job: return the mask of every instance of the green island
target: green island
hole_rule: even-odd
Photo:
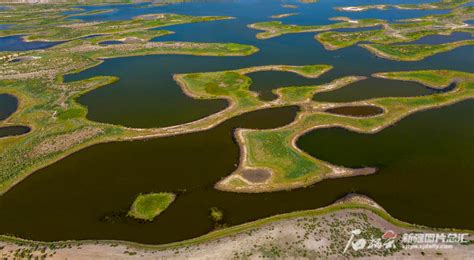
[[[299,13],[283,13],[285,14],[280,14],[272,15],[271,18],[275,19],[279,19],[288,17],[297,15]]]
[[[364,78],[353,76],[343,77],[325,85],[301,87],[286,87],[273,90],[280,98],[270,102],[261,101],[256,93],[248,90],[252,82],[245,74],[258,71],[288,71],[314,79],[332,68],[328,65],[288,66],[283,65],[254,67],[230,71],[174,75],[186,95],[200,99],[226,99],[230,104],[225,110],[202,119],[182,125],[152,129],[135,129],[92,122],[85,119],[86,109],[73,101],[76,97],[92,89],[106,85],[117,79],[112,77],[96,77],[78,82],[64,83],[59,75],[78,69],[77,65],[88,67],[100,63],[94,57],[112,57],[132,55],[138,52],[122,52],[111,46],[103,47],[89,43],[85,55],[79,50],[72,69],[64,64],[72,64],[70,56],[65,57],[60,50],[70,50],[88,40],[76,40],[42,51],[32,51],[18,56],[28,55],[41,58],[7,64],[2,72],[2,92],[14,95],[20,99],[20,108],[7,122],[31,126],[32,130],[29,135],[2,139],[2,188],[3,192],[32,172],[73,152],[95,143],[119,140],[151,138],[206,130],[232,117],[248,112],[266,108],[299,105],[302,110],[293,124],[274,130],[237,130],[236,135],[241,147],[241,164],[236,172],[219,182],[216,187],[223,190],[245,192],[261,192],[306,186],[326,178],[372,173],[374,169],[347,169],[331,165],[313,158],[294,147],[294,141],[303,133],[316,128],[339,125],[363,132],[374,132],[417,110],[448,104],[471,97],[472,75],[468,73],[439,71],[428,72],[434,75],[442,75],[447,81],[457,79],[459,83],[456,91],[425,97],[401,98],[383,98],[357,102],[350,105],[371,105],[384,108],[384,114],[371,118],[358,118],[344,117],[327,114],[322,110],[336,105],[309,101],[316,93],[336,89]],[[269,176],[265,182],[253,183],[241,177],[247,170],[255,174]],[[191,44],[193,48],[185,48],[186,44],[180,44],[178,51],[193,54],[198,46]],[[228,53],[229,49],[209,49],[209,45],[205,45],[207,54]],[[154,53],[165,53],[170,50],[153,48]],[[151,54],[145,49],[138,49],[139,54]],[[253,47],[242,46],[247,53]],[[239,44],[236,54],[242,54]],[[35,73],[28,72],[33,68]],[[376,74],[380,77],[386,74]]]
[[[455,8],[463,5],[470,2],[469,0],[441,0],[437,2],[417,4],[398,4],[394,5],[384,4],[372,5],[356,6],[338,7],[334,8],[339,11],[354,12],[360,12],[370,10],[372,9],[385,10],[393,8],[404,10],[443,10]]]
[[[159,54],[176,54],[206,56],[240,56],[249,55],[258,51],[257,47],[231,43],[156,42],[148,42],[151,38],[172,33],[167,31],[150,31],[146,28],[175,24],[176,20],[167,23],[170,15],[151,15],[146,20],[136,19],[121,22],[125,31],[117,31],[117,27],[111,25],[114,30],[113,34],[106,33],[101,27],[91,27],[88,31],[70,30],[75,35],[65,34],[50,36],[38,34],[36,29],[21,30],[21,34],[25,34],[45,39],[63,40],[92,34],[105,33],[105,35],[91,38],[82,38],[68,41],[47,49],[41,50],[4,52],[0,53],[0,93],[11,94],[19,100],[18,110],[7,120],[0,122],[0,127],[4,125],[28,125],[32,131],[27,135],[0,139],[0,155],[2,159],[0,166],[0,194],[4,192],[34,171],[58,160],[73,152],[95,143],[174,134],[181,132],[195,131],[193,125],[173,127],[162,129],[130,129],[125,127],[94,122],[85,119],[86,108],[76,103],[75,99],[84,93],[117,81],[117,77],[105,76],[95,77],[76,82],[65,83],[62,75],[78,72],[100,64],[103,59],[110,58]],[[38,12],[29,12],[50,18],[70,5],[37,5]],[[176,18],[181,19],[180,23],[187,23],[199,21],[209,21],[209,18],[186,17],[171,15]],[[55,27],[48,24],[47,30],[52,32],[71,21],[54,19]],[[41,19],[37,17],[31,21],[25,18],[25,24],[16,26],[42,26]],[[98,43],[109,40],[124,40],[132,38],[126,44],[102,45]],[[20,13],[27,11],[20,5],[5,12],[14,13],[16,9]],[[143,20],[154,25],[142,28],[134,24],[142,25]],[[18,34],[19,30],[2,32],[7,35]]]
[[[257,34],[257,39],[267,39],[291,33],[320,32],[314,37],[328,50],[336,50],[342,48],[349,47],[361,42],[368,42],[373,44],[361,44],[360,46],[365,48],[382,58],[405,61],[411,61],[420,60],[439,53],[449,51],[462,46],[472,45],[472,40],[468,40],[448,43],[432,46],[420,44],[392,45],[390,44],[415,41],[423,37],[433,35],[449,35],[455,32],[463,32],[473,34],[473,30],[465,21],[474,19],[474,6],[454,8],[449,14],[430,15],[418,18],[408,19],[393,23],[389,23],[385,20],[371,19],[352,20],[345,17],[336,17],[331,19],[339,22],[327,25],[302,26],[298,25],[286,25],[279,21],[261,22],[249,25],[250,28],[265,31]],[[347,28],[363,28],[363,30],[343,32],[339,31],[331,31],[335,29],[345,29]],[[374,29],[366,30],[367,27],[374,27]],[[375,26],[381,26],[380,30]]]
[[[429,86],[438,88],[447,87],[448,83],[457,82],[456,89],[449,92],[418,97],[400,98],[389,97],[338,104],[311,101],[312,96],[324,91],[334,90],[355,81],[362,79],[361,77],[346,77],[325,85],[304,87],[288,87],[275,90],[280,98],[273,102],[281,104],[298,104],[301,110],[293,123],[277,129],[263,130],[238,129],[235,134],[241,148],[240,165],[236,171],[216,184],[217,189],[239,192],[264,192],[288,189],[307,186],[327,178],[337,178],[358,175],[364,175],[376,172],[373,168],[350,169],[333,165],[315,158],[298,149],[295,144],[297,139],[306,132],[319,128],[340,127],[363,133],[375,133],[409,115],[418,111],[436,107],[449,105],[467,99],[474,98],[474,74],[454,71],[419,71],[415,72],[401,72],[379,73],[372,75],[375,77],[398,80],[415,81]],[[383,108],[384,113],[376,116],[362,118],[336,115],[323,112],[328,108],[346,105],[368,105]],[[249,170],[254,175],[264,175],[268,177],[262,182],[252,182],[244,177]]]
[[[245,74],[260,71],[268,71],[272,70],[293,72],[309,78],[315,78],[333,68],[327,65],[289,66],[280,65],[253,67],[230,71],[186,74],[178,74],[174,77],[186,94],[196,99],[225,99],[229,101],[229,105],[225,110],[202,119],[182,125],[152,129],[135,129],[92,122],[84,118],[87,110],[73,101],[76,97],[92,89],[106,85],[117,79],[112,77],[97,77],[77,82],[65,83],[51,76],[52,69],[46,66],[55,66],[72,63],[55,50],[77,45],[77,40],[48,49],[59,55],[51,62],[54,56],[46,51],[40,53],[30,52],[31,56],[48,57],[47,65],[42,63],[43,58],[7,64],[8,72],[16,70],[14,75],[2,73],[2,92],[18,96],[21,105],[18,112],[8,120],[12,123],[28,125],[32,128],[31,134],[0,140],[2,144],[2,188],[3,192],[35,170],[53,162],[73,152],[95,143],[117,140],[140,139],[173,135],[206,130],[232,117],[248,112],[266,108],[299,105],[301,110],[296,120],[290,125],[274,130],[256,130],[240,129],[235,133],[241,147],[241,162],[237,171],[216,184],[216,188],[227,191],[248,192],[272,191],[307,186],[323,179],[373,173],[375,169],[348,169],[328,164],[304,153],[294,146],[295,140],[303,133],[318,128],[332,126],[340,126],[362,132],[376,132],[407,115],[423,109],[449,104],[472,97],[472,74],[460,72],[444,71],[423,72],[438,77],[442,76],[448,82],[458,80],[456,91],[423,97],[403,98],[381,98],[356,102],[347,105],[370,105],[384,108],[385,113],[374,117],[364,118],[343,117],[324,113],[324,110],[338,105],[311,101],[312,96],[320,92],[334,90],[364,78],[350,75],[327,84],[316,86],[283,87],[273,91],[280,97],[273,101],[263,101],[259,99],[257,93],[250,91],[251,80]],[[254,175],[264,175],[268,177],[264,182],[253,183],[242,177],[247,173]],[[80,63],[78,58],[75,63],[87,67],[99,63],[89,58]],[[59,75],[78,68],[60,67],[54,75]],[[87,52],[87,57],[104,56],[102,51]],[[398,79],[396,72],[389,77],[385,74],[377,74],[373,76]],[[34,74],[25,71],[24,63],[28,63],[26,69],[36,65]],[[109,47],[100,47],[95,45],[94,49],[113,51]],[[414,75],[410,80],[421,80]],[[123,55],[115,50],[116,56]],[[215,49],[208,54],[216,53]],[[46,71],[38,70],[39,66]]]
[[[327,25],[286,25],[279,21],[274,21],[254,23],[249,25],[249,28],[265,31],[257,34],[257,39],[267,39],[279,36],[286,34],[294,33],[317,32],[328,31],[333,29],[350,28],[354,28],[371,27],[381,25],[386,21],[370,18],[358,20],[352,20],[348,18],[344,17],[338,17],[334,19],[340,22]]]
[[[172,193],[150,193],[148,194],[139,194],[133,203],[128,213],[128,216],[138,219],[142,220],[151,221],[169,207],[169,205],[176,199],[176,195]]]
[[[306,4],[316,3],[320,1],[318,0],[298,0],[298,2]]]
[[[298,8],[298,6],[297,5],[289,4],[283,4],[282,6],[283,8],[294,9]]]
[[[474,44],[474,40],[464,40],[466,41],[461,41],[435,45],[419,44],[397,45],[368,44],[361,44],[360,46],[368,50],[379,57],[393,60],[406,61],[417,61],[436,54],[453,50],[454,49],[460,47]]]
[[[165,13],[167,14],[148,14],[135,17],[133,20],[119,21],[89,22],[84,22],[72,18],[81,15],[80,13],[70,15],[62,14],[67,11],[81,11],[70,4],[55,4],[53,5],[36,5],[32,6],[24,5],[16,5],[14,9],[2,10],[2,23],[15,25],[5,30],[0,30],[0,37],[15,35],[24,35],[24,41],[62,41],[76,39],[94,35],[105,35],[127,33],[142,31],[165,26],[189,23],[231,19],[231,17],[216,16],[206,17],[196,17],[184,15]],[[86,13],[86,15],[91,15],[91,13]]]

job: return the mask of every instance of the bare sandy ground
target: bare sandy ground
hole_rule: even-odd
[[[438,249],[404,249],[402,243],[396,244],[394,249],[361,249],[357,251],[350,247],[344,254],[344,250],[353,230],[358,229],[363,230],[359,238],[380,238],[386,231],[391,230],[395,233],[400,241],[402,234],[415,232],[432,233],[452,233],[448,231],[432,230],[425,230],[399,227],[392,224],[371,211],[366,209],[343,209],[330,213],[282,220],[271,223],[240,233],[198,244],[171,249],[161,250],[110,242],[87,242],[59,247],[52,247],[16,244],[12,242],[0,242],[0,257],[4,258],[44,256],[48,259],[130,259],[134,258],[147,259],[258,259],[262,258],[319,259],[324,258],[335,259],[359,257],[371,259],[389,258],[394,259],[474,259],[474,237],[471,233],[464,238],[471,242],[467,244],[452,244],[452,248]],[[366,203],[379,208],[374,202],[360,196]]]

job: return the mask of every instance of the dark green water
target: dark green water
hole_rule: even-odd
[[[420,96],[432,94],[440,90],[431,89],[420,84],[412,82],[400,81],[375,78],[370,78],[353,83],[347,86],[334,91],[318,93],[313,99],[317,101],[334,102],[349,102],[367,99],[383,97],[399,97]]]
[[[122,239],[153,243],[173,241],[206,233],[211,229],[213,224],[208,217],[208,210],[214,206],[222,206],[221,199],[235,194],[221,193],[212,188],[219,179],[232,172],[238,162],[239,152],[238,146],[233,141],[232,130],[237,127],[256,128],[272,128],[291,123],[298,108],[291,107],[253,112],[234,118],[211,130],[194,134],[136,142],[124,142],[98,145],[88,148],[42,170],[26,179],[13,189],[0,197],[0,230],[4,233],[10,233],[38,240],[51,240],[68,239],[74,237],[79,239],[96,238]],[[152,224],[141,224],[125,217],[115,219],[113,216],[122,211],[127,211],[137,194],[151,191],[169,191],[181,193],[173,204]],[[112,216],[113,222],[103,221]]]
[[[342,129],[323,129],[310,132],[299,139],[297,145],[312,155],[335,164],[351,167],[371,166],[380,168],[379,173],[369,177],[348,179],[357,191],[379,199],[382,205],[393,215],[400,219],[435,226],[453,226],[474,229],[474,204],[470,203],[474,197],[474,164],[472,160],[474,153],[474,101],[468,101],[454,106],[418,113],[375,135],[359,134]]]
[[[325,112],[340,115],[350,116],[357,117],[365,117],[374,116],[380,114],[381,114],[385,111],[381,108],[376,106],[363,105],[359,105],[361,106],[344,106],[336,107],[325,110]]]
[[[376,135],[355,134],[339,129],[320,130],[302,137],[297,145],[318,157],[345,166],[377,166],[380,173],[370,176],[328,180],[304,189],[262,194],[239,194],[216,191],[213,185],[234,170],[238,161],[239,150],[232,138],[232,130],[237,127],[254,128],[272,128],[289,123],[295,114],[295,108],[260,111],[234,118],[211,130],[200,133],[143,141],[101,144],[85,149],[35,173],[0,197],[0,233],[38,240],[94,239],[116,239],[150,243],[164,243],[199,236],[212,230],[214,225],[209,217],[209,209],[216,206],[224,210],[226,225],[234,225],[280,213],[325,206],[350,192],[357,192],[369,195],[396,217],[405,221],[439,227],[473,228],[474,210],[471,201],[473,197],[473,164],[474,102],[470,101],[450,107],[415,114]],[[279,64],[299,65],[314,64],[330,64],[335,68],[318,79],[310,80],[290,73],[266,72],[250,74],[256,84],[250,88],[266,95],[279,86],[322,84],[342,76],[353,75],[370,76],[373,72],[424,69],[450,69],[473,72],[474,58],[473,46],[463,47],[416,62],[398,62],[381,59],[356,46],[331,52],[327,51],[313,39],[314,34],[293,34],[266,40],[255,40],[255,31],[247,28],[247,24],[268,20],[270,15],[287,12],[278,1],[242,1],[221,3],[190,3],[148,8],[119,7],[112,13],[86,17],[87,21],[122,19],[149,12],[171,12],[196,15],[230,15],[238,18],[231,20],[167,27],[177,33],[154,40],[217,42],[235,42],[255,45],[262,51],[247,57],[197,57],[177,55],[134,57],[107,60],[98,66],[65,78],[68,82],[98,75],[117,75],[121,81],[83,95],[78,101],[89,108],[88,119],[139,127],[167,126],[187,122],[217,112],[225,107],[225,101],[194,100],[185,96],[172,79],[174,73],[217,71],[260,65]],[[414,83],[373,79],[367,79],[336,91],[317,95],[316,100],[338,102],[386,96],[414,96],[431,94],[435,91]],[[180,193],[177,200],[152,223],[143,224],[123,216],[137,194],[151,191],[171,191]],[[298,16],[286,18],[284,23],[307,24],[328,24],[328,17],[341,16],[332,7],[347,5],[345,0],[323,0],[316,4],[300,5]],[[370,17],[394,20],[446,12],[442,11],[376,11],[342,14],[353,19]],[[364,0],[359,4],[374,4],[373,1]],[[0,113],[5,110],[0,101]]]
[[[252,80],[252,84],[249,89],[258,93],[260,98],[260,99],[268,101],[276,99],[277,95],[273,94],[272,90],[282,87],[297,86],[305,86],[316,85],[321,81],[318,79],[314,79],[306,78],[297,74],[289,72],[269,71],[265,71],[261,72],[258,72],[247,74]]]
[[[157,55],[142,57],[132,57],[107,60],[100,65],[77,74],[65,76],[66,81],[78,80],[100,75],[112,75],[120,77],[120,81],[81,96],[78,101],[89,108],[88,119],[134,127],[158,127],[185,123],[219,111],[225,107],[224,101],[208,100],[193,100],[185,95],[171,78],[174,73],[184,73],[218,71],[254,66],[284,64],[293,65],[326,64],[334,66],[333,70],[324,75],[320,79],[310,80],[289,73],[265,72],[250,74],[257,84],[251,88],[263,91],[262,95],[263,99],[272,99],[271,90],[279,85],[288,85],[323,84],[342,76],[355,75],[368,76],[375,72],[401,70],[428,69],[453,69],[466,71],[474,66],[474,53],[471,46],[440,54],[418,62],[398,62],[378,58],[362,48],[355,46],[335,51],[327,51],[314,38],[314,33],[291,34],[260,41],[254,37],[258,31],[247,28],[248,24],[270,20],[270,15],[288,12],[279,1],[255,1],[243,0],[237,1],[188,3],[149,8],[117,8],[115,12],[83,18],[88,21],[97,20],[128,19],[136,15],[153,12],[168,12],[195,15],[229,15],[237,19],[165,27],[160,29],[175,31],[175,34],[156,38],[152,41],[231,42],[253,45],[260,49],[259,53],[244,57],[198,57],[179,55]],[[446,11],[422,10],[401,12],[392,10],[348,13],[335,11],[334,7],[348,4],[342,0],[335,1],[323,0],[315,4],[299,5],[298,14],[281,20],[288,24],[325,24],[334,23],[328,18],[344,15],[353,19],[376,18],[391,20],[411,18],[429,14],[447,13]],[[371,87],[358,92],[357,98],[373,96]],[[417,94],[420,92],[408,90],[405,95]],[[379,87],[377,93],[383,96],[383,90]],[[374,4],[371,0],[366,3]]]
[[[31,131],[31,130],[29,127],[25,126],[8,126],[4,127],[0,127],[0,138],[10,136],[15,136],[25,134]]]
[[[194,237],[209,232],[214,227],[209,217],[209,208],[217,206],[225,211],[225,224],[234,225],[279,213],[325,206],[349,192],[357,192],[370,195],[394,216],[405,221],[440,227],[474,228],[472,220],[474,216],[473,204],[466,203],[473,195],[474,178],[472,174],[474,167],[472,163],[474,134],[474,102],[470,101],[450,107],[423,112],[410,116],[394,126],[376,135],[355,134],[339,129],[319,130],[305,136],[298,141],[298,145],[319,157],[335,163],[353,167],[375,166],[380,169],[379,173],[370,176],[327,180],[304,189],[263,194],[240,194],[220,192],[212,188],[214,183],[234,170],[238,159],[238,148],[232,140],[231,130],[237,126],[252,128],[266,128],[279,126],[290,122],[295,112],[292,108],[261,111],[248,114],[228,121],[214,129],[205,132],[138,142],[125,142],[96,145],[74,154],[30,176],[0,198],[0,231],[28,238],[42,240],[84,239],[88,238],[119,239],[150,243],[162,243]],[[176,201],[152,223],[142,224],[122,216],[139,192],[172,191],[180,193]]]
[[[6,94],[0,94],[0,120],[4,120],[14,113],[17,109],[18,104],[18,100],[14,96]]]
[[[126,142],[97,145],[83,150],[32,175],[0,198],[0,230],[27,238],[43,240],[81,239],[92,238],[129,240],[147,243],[164,243],[202,235],[212,230],[213,224],[209,218],[209,208],[216,206],[225,210],[225,224],[235,225],[275,214],[325,206],[350,192],[357,192],[371,196],[394,216],[405,221],[439,227],[474,228],[473,223],[474,212],[472,204],[466,202],[474,195],[472,187],[474,183],[472,158],[474,151],[472,144],[474,140],[474,102],[470,101],[450,107],[418,113],[407,118],[396,125],[376,135],[355,134],[339,129],[318,130],[301,138],[298,143],[302,148],[328,161],[348,166],[376,166],[380,169],[378,173],[370,176],[327,180],[307,188],[290,191],[261,194],[240,194],[220,192],[212,188],[214,183],[234,170],[238,159],[238,148],[232,140],[231,129],[237,126],[252,128],[275,127],[289,122],[293,116],[294,109],[278,109],[256,112],[232,119],[212,130],[200,133],[138,142]],[[142,224],[121,216],[131,204],[136,194],[150,191],[183,191],[172,205],[152,223]]]
[[[135,127],[156,127],[173,125],[193,121],[222,110],[227,106],[227,102],[223,100],[202,100],[194,99],[185,95],[173,79],[174,68],[185,61],[181,59],[167,60],[166,66],[158,67],[150,61],[148,64],[141,59],[130,60],[118,59],[122,61],[114,65],[114,72],[101,72],[97,74],[108,75],[116,75],[120,77],[119,82],[98,89],[79,98],[78,102],[86,104],[90,111],[88,118],[92,120]],[[141,57],[149,60],[151,57]]]

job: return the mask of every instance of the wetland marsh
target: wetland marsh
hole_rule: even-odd
[[[270,129],[282,127],[293,122],[300,108],[287,104],[282,107],[261,109],[233,117],[211,127],[163,137],[131,141],[110,130],[115,136],[98,144],[77,148],[64,158],[36,171],[0,196],[0,233],[41,241],[96,239],[124,240],[150,244],[159,244],[197,237],[214,230],[216,224],[209,215],[211,208],[219,208],[223,215],[220,225],[233,226],[277,214],[323,207],[352,192],[362,193],[374,199],[394,217],[406,222],[434,227],[473,229],[474,208],[465,199],[474,197],[474,165],[471,159],[474,155],[474,101],[464,101],[458,104],[415,113],[374,134],[364,134],[333,127],[307,132],[296,141],[296,145],[311,156],[339,166],[358,168],[376,166],[377,172],[372,175],[323,180],[307,187],[286,191],[251,193],[226,192],[215,189],[215,184],[239,168],[241,151],[235,135],[236,129]],[[407,62],[383,59],[356,45],[328,52],[314,37],[316,33],[294,33],[263,40],[255,38],[258,32],[247,25],[270,20],[272,15],[288,12],[279,1],[241,1],[218,3],[201,1],[148,7],[143,4],[83,7],[88,11],[113,8],[113,11],[74,17],[87,22],[127,20],[138,15],[154,13],[174,13],[188,15],[231,16],[235,19],[165,26],[158,30],[170,30],[176,33],[152,38],[151,43],[191,41],[201,43],[236,43],[258,47],[258,52],[239,57],[176,55],[143,55],[105,59],[79,70],[68,70],[62,86],[72,86],[79,81],[100,76],[115,76],[117,80],[108,79],[110,84],[81,90],[71,96],[86,109],[86,118],[94,122],[91,127],[107,127],[111,124],[125,126],[118,130],[126,132],[132,128],[147,128],[139,131],[188,123],[225,110],[232,102],[222,98],[212,99],[194,98],[186,94],[172,76],[179,74],[224,71],[256,66],[327,64],[334,68],[317,78],[309,78],[286,71],[259,71],[245,74],[250,80],[249,90],[258,93],[261,100],[268,101],[278,98],[273,90],[283,87],[303,87],[322,85],[347,76],[368,77],[335,90],[317,93],[300,107],[310,102],[343,103],[386,97],[422,97],[456,92],[456,84],[452,82],[445,88],[438,89],[413,82],[371,77],[376,72],[440,69],[474,73],[474,46],[465,46],[431,56],[419,61]],[[347,1],[323,1],[298,7],[298,14],[280,19],[286,24],[311,25],[327,25],[333,23],[329,18],[343,15],[354,19],[375,18],[389,21],[447,14],[449,10],[369,10],[365,12],[339,12],[334,7],[348,5]],[[176,194],[175,200],[152,221],[142,222],[126,216],[137,194],[168,192]],[[365,117],[378,116],[384,110],[372,105],[349,104],[342,108],[333,108],[335,114]],[[0,53],[30,48],[47,48],[57,44],[14,46],[21,36],[0,37]],[[455,32],[450,36],[434,35],[421,38],[416,44],[439,44],[447,41],[472,39],[472,34]],[[0,94],[0,120],[5,120],[17,109],[18,100],[10,95]],[[242,174],[247,180],[264,183],[274,176],[257,168]],[[65,120],[72,125],[82,120],[82,109],[73,112],[43,116]],[[395,5],[413,1],[387,1]],[[103,44],[119,49],[121,44]]]

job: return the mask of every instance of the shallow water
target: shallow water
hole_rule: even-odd
[[[54,240],[94,238],[127,240],[149,243],[163,243],[195,237],[209,232],[214,226],[209,216],[211,206],[224,209],[224,223],[234,225],[280,213],[325,206],[350,192],[359,192],[371,196],[394,216],[405,221],[439,227],[473,228],[474,209],[465,199],[473,197],[472,158],[474,101],[449,107],[415,114],[376,135],[362,135],[336,129],[322,130],[303,136],[297,144],[310,153],[334,163],[354,167],[377,166],[380,173],[370,176],[327,180],[305,189],[261,194],[238,194],[218,191],[212,188],[216,182],[233,171],[238,163],[239,149],[232,139],[232,129],[237,127],[256,128],[276,127],[291,122],[295,109],[281,109],[257,112],[227,121],[217,128],[199,133],[144,141],[101,144],[80,151],[32,175],[0,197],[0,232],[38,240]],[[179,55],[158,55],[107,60],[97,67],[66,77],[67,82],[99,75],[115,75],[121,77],[118,82],[93,91],[79,98],[79,102],[89,107],[88,118],[99,121],[138,127],[164,126],[188,122],[219,111],[227,105],[224,100],[194,100],[184,95],[172,78],[175,73],[218,71],[260,65],[287,64],[291,65],[330,64],[335,68],[318,79],[310,80],[290,73],[268,72],[249,74],[256,82],[250,89],[267,93],[278,86],[322,84],[342,76],[353,75],[370,76],[373,72],[424,69],[450,69],[473,72],[474,65],[473,46],[467,46],[417,62],[398,62],[381,59],[356,46],[334,51],[326,51],[314,38],[314,33],[286,35],[266,40],[255,40],[256,31],[247,28],[247,24],[269,20],[270,15],[293,11],[280,7],[281,2],[258,1],[208,2],[175,4],[162,7],[144,8],[121,6],[112,13],[89,16],[84,20],[128,19],[139,14],[155,12],[171,12],[196,15],[232,15],[238,19],[165,27],[177,33],[154,39],[158,41],[234,42],[255,45],[261,51],[249,57],[198,57]],[[416,96],[437,92],[415,83],[370,78],[332,92],[317,94],[316,101],[341,102],[387,96]],[[299,4],[299,15],[283,19],[285,23],[306,24],[327,24],[329,17],[346,16],[356,19],[374,17],[391,20],[411,18],[446,11],[372,11],[357,13],[342,13],[334,11],[332,7],[349,5],[346,0],[323,0],[314,4]],[[169,191],[180,193],[177,200],[152,223],[142,224],[123,216],[138,192]],[[370,0],[363,0],[356,4],[377,4]],[[388,3],[413,2],[409,1],[383,1]]]
[[[378,115],[383,113],[384,110],[382,108],[375,106],[363,105],[359,105],[361,106],[344,106],[336,107],[325,110],[325,112],[340,115],[346,116],[361,117],[366,117]]]
[[[4,120],[10,116],[17,110],[18,102],[17,98],[11,95],[5,94],[0,94],[0,120]]]
[[[124,42],[120,41],[110,40],[112,41],[106,41],[100,42],[100,45],[109,45],[120,44],[124,44]]]
[[[269,71],[264,71],[262,72],[256,72],[247,74],[252,80],[252,84],[249,89],[258,93],[260,99],[268,101],[277,98],[277,95],[273,94],[272,90],[282,87],[297,86],[305,86],[316,85],[321,81],[317,79],[306,78],[297,74],[289,72]]]
[[[452,34],[448,36],[444,35],[431,35],[423,37],[415,41],[414,41],[407,43],[398,43],[401,44],[427,44],[432,45],[441,44],[459,41],[466,40],[474,39],[474,38],[470,33],[460,32],[453,32]]]
[[[2,233],[13,233],[26,237],[43,240],[66,239],[72,235],[78,238],[112,238],[133,240],[137,241],[162,242],[195,236],[209,231],[212,227],[212,223],[208,216],[208,210],[213,206],[220,206],[223,193],[213,189],[213,185],[222,177],[232,172],[238,162],[239,149],[233,140],[232,131],[235,127],[258,128],[274,128],[291,122],[298,108],[290,107],[253,112],[228,120],[219,126],[208,131],[166,138],[135,142],[124,142],[96,145],[73,155],[27,178],[12,190],[0,197],[0,229]],[[141,224],[120,214],[128,209],[138,193],[153,191],[167,191],[176,192],[180,194],[175,202],[151,224]],[[194,220],[175,225],[191,216]],[[225,193],[234,197],[236,194]]]
[[[302,137],[297,144],[305,150],[331,162],[353,167],[374,166],[380,168],[377,174],[368,176],[327,180],[307,188],[281,192],[258,194],[241,194],[217,191],[212,187],[217,181],[234,170],[238,161],[238,148],[232,140],[231,130],[237,126],[249,128],[278,126],[290,121],[295,110],[289,109],[256,112],[232,119],[212,130],[193,134],[144,141],[101,144],[83,150],[30,176],[0,198],[0,231],[27,238],[45,240],[83,239],[92,238],[129,240],[147,243],[160,243],[176,241],[201,235],[213,229],[213,224],[209,216],[209,209],[216,206],[224,210],[224,224],[235,225],[275,214],[325,206],[350,192],[357,192],[371,196],[395,217],[405,221],[439,227],[474,228],[471,221],[474,216],[473,206],[466,203],[465,199],[474,196],[474,179],[471,173],[474,167],[470,159],[473,155],[474,125],[471,119],[474,114],[474,102],[470,101],[449,107],[422,112],[411,116],[376,135],[355,134],[339,129],[319,130]],[[123,216],[137,194],[152,191],[170,191],[179,193],[177,200],[152,223],[142,224]]]
[[[387,97],[399,97],[420,96],[432,94],[437,92],[437,90],[426,87],[418,83],[403,81],[391,80],[376,78],[369,78],[348,85],[345,87],[332,91],[319,93],[315,95],[314,100],[325,102],[349,102],[374,98]]]
[[[63,42],[57,42],[37,41],[27,42],[22,39],[23,35],[16,35],[12,36],[0,37],[0,51],[22,51],[42,49],[48,48],[56,45],[61,43]]]
[[[12,24],[0,24],[0,30],[5,30],[12,26]]]
[[[258,40],[254,37],[257,32],[246,27],[248,24],[259,20],[252,16],[241,14],[240,19],[164,27],[177,33],[157,38],[154,41],[235,42],[257,46],[261,50],[254,55],[243,57],[197,57],[181,55],[155,55],[143,57],[131,57],[107,60],[99,66],[65,77],[66,81],[74,81],[100,75],[116,75],[122,79],[118,82],[90,92],[79,98],[79,102],[89,108],[88,118],[92,120],[135,127],[153,127],[166,126],[188,122],[219,111],[225,106],[217,101],[190,100],[180,89],[172,79],[174,73],[190,73],[227,70],[253,66],[283,64],[296,65],[319,64],[329,64],[334,66],[333,70],[310,83],[323,84],[342,76],[355,75],[368,76],[374,72],[417,69],[444,69],[467,70],[474,67],[474,53],[471,46],[462,47],[449,52],[433,56],[418,62],[397,62],[378,58],[362,48],[355,46],[335,51],[326,51],[314,38],[314,33],[292,34],[265,40]],[[302,76],[300,82],[292,81],[296,85],[304,85],[306,80]],[[358,94],[370,96],[370,91]],[[168,118],[170,110],[174,114]],[[267,20],[266,15],[263,15],[263,20]],[[258,18],[263,14],[257,13]],[[272,11],[260,11],[264,13]],[[271,94],[266,98],[272,98]],[[227,5],[216,5],[221,7]]]
[[[31,130],[29,127],[25,126],[7,126],[5,127],[0,127],[0,138],[11,136],[23,135],[31,131]]]

